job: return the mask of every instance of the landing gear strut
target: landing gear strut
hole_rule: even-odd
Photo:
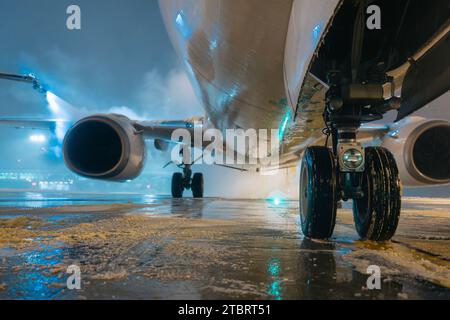
[[[177,172],[173,174],[172,179],[172,184],[171,188],[172,192],[172,198],[183,198],[183,193],[185,189],[191,189],[193,194],[193,198],[203,198],[204,188],[204,182],[202,173],[195,173],[192,177],[191,165],[183,165],[179,167],[183,169],[183,173]]]
[[[327,146],[321,147],[310,147],[306,149],[301,166],[300,191],[300,214],[303,234],[309,238],[324,239],[331,238],[335,224],[337,201],[353,199],[353,212],[356,229],[360,237],[365,240],[382,241],[391,239],[395,232],[398,224],[401,207],[401,185],[395,159],[389,151],[380,147],[373,147],[363,148],[357,140],[357,131],[362,122],[366,122],[382,118],[382,113],[386,112],[393,103],[385,100],[383,96],[377,95],[382,85],[349,85],[344,88],[336,75],[332,74],[331,87],[327,94],[327,101],[324,119],[326,124]],[[328,139],[331,135],[332,141],[332,148],[328,148]]]

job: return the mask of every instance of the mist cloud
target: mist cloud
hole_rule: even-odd
[[[163,76],[156,71],[147,72],[141,85],[138,89],[136,96],[140,106],[139,107],[147,118],[156,119],[182,119],[202,115],[204,112],[201,104],[196,96],[186,73],[181,69],[172,69],[167,75]]]
[[[186,73],[180,68],[175,68],[163,75],[155,70],[147,72],[143,78],[142,83],[135,91],[133,98],[136,102],[136,106],[113,106],[107,109],[99,110],[97,112],[106,113],[115,113],[122,114],[134,120],[181,120],[189,118],[193,116],[203,116],[204,112],[201,104],[196,96],[191,84]],[[96,108],[84,108],[86,112]]]

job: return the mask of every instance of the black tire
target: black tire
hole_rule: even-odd
[[[194,199],[195,198],[203,198],[204,188],[204,183],[203,174],[201,173],[195,173],[192,180],[192,184],[191,187]]]
[[[182,198],[184,189],[183,182],[183,174],[178,172],[173,174],[172,179],[171,189],[173,198]]]
[[[299,205],[302,230],[305,237],[316,239],[327,239],[332,236],[336,221],[337,199],[336,172],[334,158],[332,152],[326,147],[308,147],[302,160],[300,182],[300,190]]]
[[[365,162],[366,168],[362,180],[362,185],[364,196],[360,199],[353,200],[353,211],[356,229],[360,237],[365,240],[380,241],[386,241],[392,238],[397,228],[400,216],[401,206],[401,184],[395,159],[389,151],[380,147],[370,147],[365,150],[366,157]]]

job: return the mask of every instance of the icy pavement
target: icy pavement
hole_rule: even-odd
[[[340,209],[334,237],[330,242],[315,242],[304,239],[301,235],[296,202],[211,199],[196,200],[192,199],[173,200],[167,198],[130,195],[56,195],[33,193],[29,194],[3,194],[0,200],[0,299],[267,299],[450,299],[450,201],[445,199],[405,199],[399,230],[392,242],[382,243],[361,242],[354,231],[351,210]],[[66,269],[71,265],[79,266],[81,273],[81,290],[68,290]],[[370,290],[365,286],[368,278],[367,268],[375,264],[381,268],[381,289]]]

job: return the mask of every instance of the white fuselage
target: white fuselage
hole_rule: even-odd
[[[215,127],[222,130],[239,128],[270,129],[285,127],[291,125],[301,87],[313,56],[322,36],[338,5],[339,0],[318,1],[313,0],[160,0],[160,8],[170,37],[179,55],[185,63],[194,88],[205,109],[207,119]]]

